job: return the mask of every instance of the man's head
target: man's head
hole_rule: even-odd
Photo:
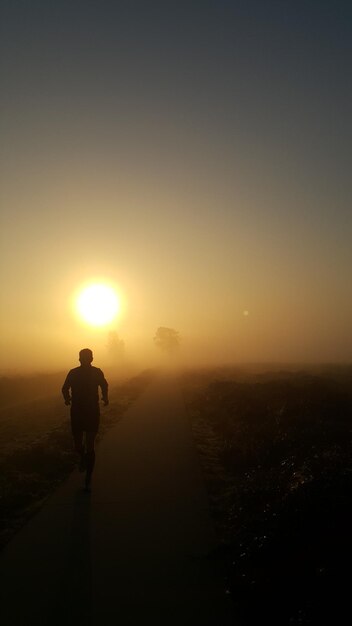
[[[85,348],[86,349],[82,349],[79,353],[79,360],[82,366],[83,365],[90,365],[93,360],[93,354],[91,349]]]

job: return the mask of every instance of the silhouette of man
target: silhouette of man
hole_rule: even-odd
[[[80,366],[70,370],[62,388],[62,392],[66,405],[71,405],[71,426],[75,448],[80,458],[80,471],[86,470],[85,487],[90,491],[91,479],[95,461],[95,439],[98,432],[100,418],[99,395],[99,386],[102,393],[102,400],[105,406],[109,404],[108,395],[108,384],[101,369],[92,366],[93,354],[90,349],[86,348],[79,352]],[[85,447],[83,440],[85,432]]]

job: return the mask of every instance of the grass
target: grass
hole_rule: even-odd
[[[351,368],[341,371],[330,370],[320,375],[304,372],[289,372],[241,375],[234,373],[227,379],[226,372],[204,372],[184,377],[185,398],[191,417],[195,440],[199,449],[213,516],[222,545],[214,557],[221,561],[240,625],[254,625],[265,620],[276,625],[320,624],[342,623],[342,616],[349,608],[348,581],[352,554],[350,501],[352,484],[352,466],[350,449],[352,421]]]

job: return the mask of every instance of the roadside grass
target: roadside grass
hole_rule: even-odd
[[[342,623],[344,613],[349,611],[349,594],[350,566],[352,554],[351,527],[352,462],[351,457],[352,408],[351,377],[347,376],[342,385],[333,375],[323,377],[304,372],[255,376],[227,378],[212,372],[184,376],[183,382],[185,399],[208,490],[211,510],[220,540],[219,550],[212,557],[222,568],[228,590],[232,596],[239,624],[251,626],[266,620],[275,626]]]
[[[0,550],[7,542],[43,504],[46,500],[77,466],[77,458],[73,450],[69,416],[69,410],[65,411],[60,401],[60,410],[55,412],[57,400],[45,398],[42,402],[38,400],[23,404],[19,404],[10,412],[14,421],[8,425],[9,418],[7,413],[5,426],[0,425]],[[97,443],[110,427],[119,422],[127,409],[143,391],[153,377],[153,372],[148,369],[128,380],[111,385],[110,395],[111,399],[109,406],[102,410],[101,425]],[[46,419],[49,410],[54,412],[50,419]],[[31,436],[31,422],[34,426]]]

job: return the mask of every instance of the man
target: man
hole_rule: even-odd
[[[85,488],[90,491],[91,479],[95,461],[95,440],[99,427],[100,416],[99,397],[99,386],[102,393],[102,400],[105,406],[108,405],[108,384],[102,371],[98,368],[92,366],[93,354],[91,350],[87,348],[79,352],[80,367],[75,368],[70,370],[62,388],[62,392],[66,405],[71,405],[71,425],[75,448],[80,457],[80,471],[86,470]],[[83,441],[84,432],[86,451]]]

